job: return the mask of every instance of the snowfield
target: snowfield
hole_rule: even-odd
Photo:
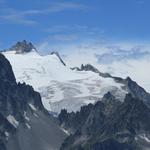
[[[10,115],[6,117],[8,118],[7,119],[16,129],[18,127],[19,123],[14,117],[15,116]]]
[[[18,82],[25,82],[28,84],[33,86],[35,90],[37,90],[41,94],[44,107],[48,110],[53,112],[58,113],[64,108],[68,109],[68,111],[75,111],[79,110],[81,106],[89,103],[93,103],[103,97],[103,95],[109,91],[115,96],[119,99],[123,99],[126,93],[122,88],[123,85],[116,83],[113,79],[100,77],[98,74],[88,71],[83,71],[81,72],[72,70],[68,67],[63,65],[57,55],[53,54],[53,55],[40,56],[34,49],[31,52],[23,54],[17,54],[13,51],[3,52],[5,56],[10,62]]]

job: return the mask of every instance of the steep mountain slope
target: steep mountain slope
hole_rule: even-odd
[[[114,78],[106,78],[94,72],[90,71],[80,71],[72,70],[68,68],[60,57],[58,53],[52,52],[50,55],[42,56],[34,49],[28,52],[24,53],[25,49],[24,42],[23,43],[23,49],[23,53],[16,53],[16,49],[12,49],[4,52],[3,53],[12,65],[16,78],[18,82],[24,82],[31,85],[41,94],[43,103],[45,108],[50,111],[56,112],[56,113],[60,112],[62,108],[67,108],[68,111],[75,111],[79,110],[81,106],[90,103],[94,103],[98,100],[103,97],[103,95],[109,91],[118,99],[123,100],[125,95],[128,92],[123,88],[124,84],[115,82]],[[28,44],[27,47],[28,49]]]
[[[32,87],[28,85],[24,84],[17,83],[10,64],[6,58],[0,53],[0,149],[3,150],[34,150],[32,149],[41,150],[54,149],[58,149],[66,136],[66,135],[59,126],[57,120],[48,114],[48,113],[44,108],[42,104],[40,94],[34,91]]]
[[[136,98],[133,98],[131,94],[127,95],[124,102],[120,102],[116,100],[114,96],[111,95],[111,93],[107,93],[103,98],[102,101],[97,102],[95,105],[90,104],[81,108],[80,112],[74,113],[69,113],[68,114],[66,110],[62,110],[59,116],[60,124],[68,130],[68,133],[72,133],[65,141],[62,146],[60,150],[148,150],[150,147],[150,109],[140,100]]]

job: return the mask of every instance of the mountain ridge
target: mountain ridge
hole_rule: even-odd
[[[66,108],[72,111],[76,111],[80,109],[80,106],[85,105],[90,102],[93,103],[98,100],[106,93],[110,91],[119,98],[124,96],[126,92],[125,90],[121,88],[122,84],[115,82],[113,79],[104,77],[89,71],[78,71],[72,70],[63,62],[59,59],[60,55],[58,53],[54,52],[49,55],[41,56],[43,55],[38,55],[34,52],[27,53],[26,55],[18,54],[13,53],[9,51],[10,52],[2,52],[10,62],[13,67],[14,72],[17,80],[17,82],[25,82],[28,84],[33,86],[40,93],[42,97],[42,101],[46,109],[50,111],[50,112],[59,113],[62,108]]]
[[[24,83],[17,83],[10,64],[6,58],[1,54],[0,55],[0,111],[0,149],[3,150],[27,150],[25,149],[31,150],[34,148],[38,150],[44,149],[44,148],[48,147],[52,149],[58,149],[66,135],[60,128],[56,119],[52,117],[44,107],[42,103],[40,94],[34,90],[31,86],[27,85]],[[53,137],[50,135],[55,135]],[[40,131],[41,129],[42,133]]]
[[[150,144],[148,140],[150,136],[150,110],[143,102],[143,101],[136,98],[133,98],[131,94],[127,94],[124,102],[120,102],[116,101],[114,97],[108,92],[103,99],[107,99],[110,103],[106,103],[106,101],[100,101],[93,105],[91,104],[82,107],[80,111],[76,113],[68,113],[63,109],[59,116],[60,123],[68,132],[73,131],[69,137],[65,140],[61,147],[61,150],[119,150],[127,150],[125,149],[134,150],[144,150],[149,148]],[[78,123],[83,122],[80,124]]]
[[[6,51],[15,51],[17,55],[18,54],[22,54],[30,52],[33,50],[37,51],[35,47],[31,42],[28,42],[25,40],[21,41],[18,42],[7,50],[3,50]]]
[[[76,67],[71,69],[67,67],[57,52],[53,52],[49,55],[45,56],[38,55],[35,51],[24,53],[15,53],[10,52],[3,52],[6,58],[0,53],[0,91],[1,89],[0,98],[0,118],[2,123],[0,127],[0,132],[3,136],[0,136],[0,145],[2,149],[21,150],[29,150],[36,149],[38,150],[50,148],[52,149],[71,150],[121,150],[141,150],[148,148],[150,145],[149,141],[150,137],[150,106],[150,94],[147,92],[129,77],[125,78],[115,77],[109,74],[100,72],[99,70],[90,64],[81,65],[81,68]],[[61,109],[61,112],[57,118],[55,118],[48,113],[50,112],[58,114]],[[31,86],[33,86],[39,93],[35,91]],[[28,138],[31,142],[26,142]],[[60,124],[59,124],[57,119],[59,119]]]

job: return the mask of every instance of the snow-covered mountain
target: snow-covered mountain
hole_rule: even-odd
[[[13,46],[14,48],[4,52],[3,53],[10,62],[18,82],[24,82],[28,84],[33,86],[35,90],[41,93],[43,104],[47,110],[54,112],[60,112],[61,109],[65,108],[69,111],[75,111],[79,110],[81,106],[89,103],[93,103],[103,97],[103,95],[109,91],[118,99],[123,100],[125,95],[127,91],[121,87],[125,86],[121,83],[117,83],[114,79],[110,78],[106,78],[94,72],[90,71],[80,71],[72,70],[68,67],[64,65],[61,58],[58,53],[52,53],[48,55],[43,56],[38,53],[36,49],[31,49],[30,51],[26,51],[24,46],[23,46],[24,50],[19,50],[22,53],[18,53],[18,49],[13,49],[17,46]]]
[[[107,72],[114,76],[119,76],[125,79],[128,75],[129,76],[145,89],[149,92],[150,92],[150,78],[149,73],[150,75],[150,70],[148,69],[150,64],[150,51],[149,46],[143,45],[145,46],[129,45],[123,45],[119,44],[115,45],[110,45],[112,46],[105,44],[107,45],[96,47],[85,47],[81,49],[80,49],[76,47],[71,48],[63,55],[66,63],[71,66],[78,66],[82,63],[85,64],[89,63],[93,65],[97,68],[102,72]]]
[[[40,94],[34,90],[31,86],[24,84],[16,83],[16,79],[13,73],[12,68],[8,60],[0,53],[0,150],[34,150],[32,149],[39,150],[45,150],[49,149],[54,150],[54,149],[58,150],[61,144],[66,137],[66,134],[59,125],[57,120],[51,115],[46,111],[42,104]]]
[[[101,149],[107,150],[108,149],[127,149],[144,150],[149,148],[150,127],[150,94],[148,93],[129,77],[125,78],[115,77],[108,73],[103,73],[93,66],[91,64],[81,65],[81,67],[75,67],[69,68],[57,52],[53,52],[49,55],[41,56],[31,43],[24,41],[18,43],[8,50],[2,52],[6,57],[0,54],[0,116],[0,149],[16,150],[37,149],[37,150],[54,149],[68,150],[73,149],[90,149],[94,150]],[[58,117],[54,117],[47,112],[50,111],[57,114],[61,111]],[[34,89],[30,86],[25,83],[32,85]],[[27,82],[22,84],[18,82]],[[39,93],[34,91],[35,88]],[[15,74],[14,77],[13,70]]]

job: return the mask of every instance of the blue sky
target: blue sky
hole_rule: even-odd
[[[51,47],[55,47],[59,46],[83,43],[87,42],[87,43],[98,40],[102,42],[105,41],[110,41],[129,42],[136,41],[149,42],[150,36],[150,0],[25,0],[0,0],[0,49],[6,48],[13,44],[17,41],[25,39],[32,42],[36,45],[46,48],[47,47],[43,45],[51,45]]]

